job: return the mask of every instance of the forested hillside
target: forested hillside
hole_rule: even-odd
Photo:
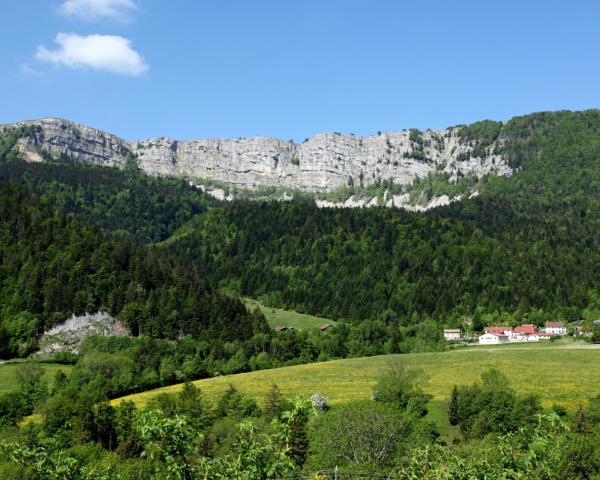
[[[71,313],[104,309],[123,318],[134,331],[168,337],[183,333],[231,336],[253,335],[240,322],[228,323],[238,315],[246,315],[240,304],[216,293],[212,288],[225,287],[268,304],[337,319],[384,322],[396,327],[420,324],[429,319],[445,325],[460,325],[464,316],[473,319],[475,328],[496,319],[528,320],[539,324],[557,316],[568,320],[599,314],[600,244],[600,111],[593,111],[540,113],[512,119],[506,123],[485,121],[460,128],[460,141],[503,154],[518,172],[508,178],[486,177],[479,183],[480,196],[422,214],[395,209],[319,209],[311,202],[237,202],[219,205],[182,180],[149,177],[137,172],[133,157],[125,170],[76,165],[57,161],[29,164],[18,159],[13,147],[24,131],[7,131],[0,141],[0,180],[18,183],[29,191],[5,184],[2,188],[3,236],[2,290],[4,335],[21,339],[9,348],[10,354],[29,352],[32,338],[46,326],[65,319]],[[139,244],[163,242],[152,247]]]
[[[573,319],[588,307],[598,309],[596,287],[600,278],[600,111],[541,113],[513,119],[505,124],[485,122],[461,128],[461,136],[465,143],[478,136],[483,146],[496,141],[518,173],[508,178],[486,178],[479,197],[422,214],[386,209],[348,210],[319,209],[310,204],[240,203],[206,212],[181,230],[168,249],[197,263],[210,279],[271,304],[334,318],[359,319],[378,317],[390,312],[404,322],[417,321],[427,314],[444,323],[463,314],[476,317],[498,311],[523,316],[528,314],[538,323],[550,315]]]
[[[0,327],[0,357],[23,355],[35,349],[35,337],[47,327],[64,320],[74,313],[106,311],[123,319],[132,332],[158,337],[174,337],[181,334],[190,334],[196,338],[231,340],[249,338],[254,333],[268,329],[263,314],[249,314],[241,301],[224,296],[210,287],[193,265],[185,264],[164,251],[137,245],[128,239],[106,234],[72,217],[68,217],[49,203],[38,200],[25,189],[10,183],[0,183],[0,249],[2,253],[0,271],[1,322]]]
[[[122,230],[128,232],[139,242],[156,242],[166,239],[179,227],[210,206],[219,203],[180,179],[151,177],[137,172],[133,158],[129,167],[124,171],[112,168],[54,162],[28,163],[15,158],[3,162],[0,155],[0,181],[13,181],[21,184],[43,198],[48,200],[68,213],[75,214],[84,221],[110,231]]]

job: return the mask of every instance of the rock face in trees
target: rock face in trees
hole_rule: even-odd
[[[107,133],[62,119],[47,118],[35,121],[20,122],[12,126],[33,126],[32,132],[19,140],[16,147],[25,158],[31,161],[41,161],[49,155],[71,161],[109,166],[124,167],[129,156],[135,155],[139,168],[152,175],[191,177],[221,182],[249,189],[261,187],[285,187],[311,192],[324,192],[347,186],[361,187],[388,181],[401,185],[410,185],[416,177],[426,177],[429,173],[444,172],[455,178],[470,173],[480,176],[486,174],[508,175],[513,171],[494,150],[495,142],[480,146],[478,139],[466,140],[460,133],[460,128],[451,128],[437,132],[413,130],[381,134],[365,137],[335,133],[318,134],[300,144],[268,137],[256,137],[245,139],[211,139],[179,141],[166,137],[129,142]],[[8,129],[9,125],[0,127],[0,131]]]
[[[90,313],[78,316],[74,315],[63,323],[54,326],[43,335],[40,341],[40,354],[47,354],[59,351],[69,351],[75,353],[79,353],[79,348],[82,342],[86,337],[91,335],[112,336],[129,336],[130,332],[120,321],[103,312]]]

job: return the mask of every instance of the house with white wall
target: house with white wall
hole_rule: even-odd
[[[497,332],[487,332],[479,336],[479,345],[493,345],[503,343],[507,343],[509,340],[509,336],[503,333]]]
[[[563,322],[546,322],[545,327],[545,332],[548,333],[552,335],[564,335],[568,332],[566,326],[564,326]]]

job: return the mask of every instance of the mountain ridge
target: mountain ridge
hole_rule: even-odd
[[[465,175],[473,175],[479,178],[486,175],[510,175],[513,171],[504,158],[495,151],[500,144],[496,139],[488,145],[482,146],[478,140],[466,140],[461,135],[461,127],[452,127],[437,132],[430,130],[424,132],[414,129],[363,137],[333,133],[318,134],[301,143],[260,136],[245,139],[212,139],[176,140],[170,137],[160,137],[130,142],[110,133],[60,118],[49,117],[37,120],[28,120],[0,126],[0,131],[21,127],[32,127],[29,133],[19,138],[15,147],[27,161],[42,161],[48,158],[122,168],[134,157],[140,170],[150,175],[179,177],[214,182],[250,190],[268,187],[293,189],[313,193],[329,192],[341,188],[358,188],[385,183],[401,186],[410,186],[416,178],[424,178],[431,174],[443,173],[452,182]]]

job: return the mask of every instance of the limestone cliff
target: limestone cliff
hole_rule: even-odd
[[[32,133],[19,140],[17,147],[23,156],[30,161],[42,161],[45,153],[71,161],[118,167],[124,166],[129,152],[134,154],[141,169],[150,175],[166,175],[215,181],[248,189],[263,187],[282,187],[310,192],[326,192],[347,186],[366,186],[388,180],[400,185],[410,185],[416,177],[424,177],[430,172],[445,172],[451,175],[474,173],[479,176],[486,174],[509,175],[511,170],[502,157],[494,153],[492,146],[484,150],[485,156],[471,157],[475,145],[460,140],[458,127],[435,132],[411,130],[363,137],[333,133],[317,135],[300,144],[267,137],[257,137],[246,139],[214,139],[179,141],[167,137],[129,142],[108,133],[60,119],[48,118],[35,121],[20,122],[11,126],[33,126]]]

